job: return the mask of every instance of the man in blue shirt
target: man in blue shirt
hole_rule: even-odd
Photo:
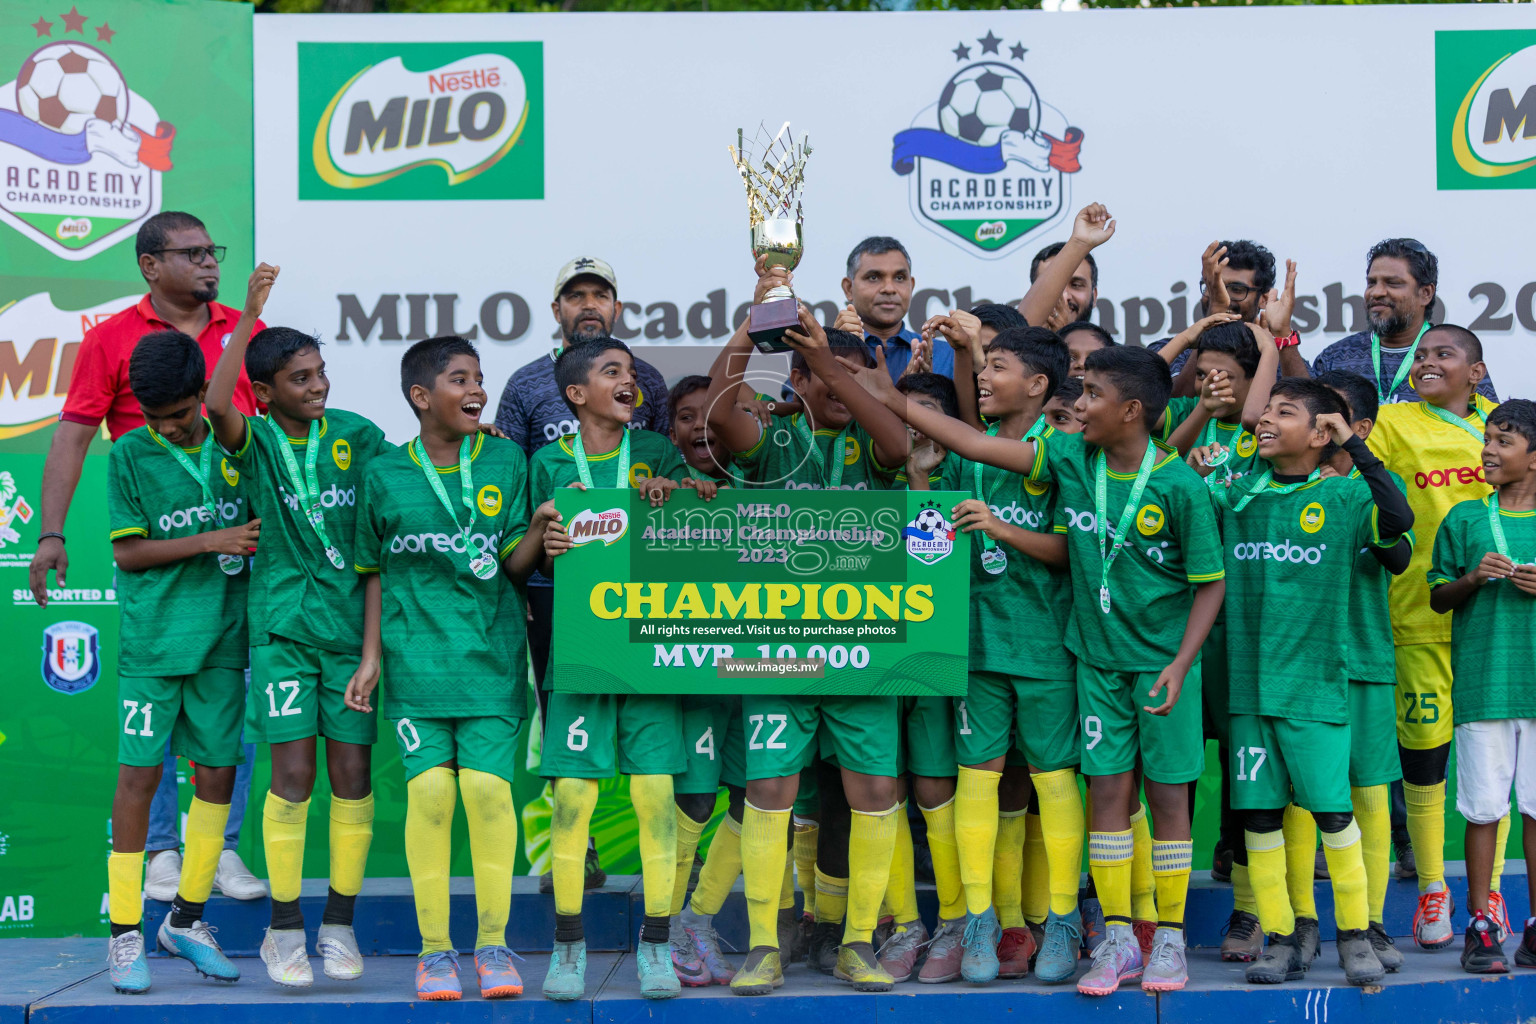
[[[912,299],[914,285],[910,257],[902,243],[890,236],[872,236],[858,243],[849,255],[842,285],[844,296],[862,323],[864,335],[873,355],[876,347],[883,347],[886,364],[893,378],[899,378],[907,368],[921,335],[903,325]],[[930,371],[948,377],[953,373],[953,350],[946,344],[932,346]]]

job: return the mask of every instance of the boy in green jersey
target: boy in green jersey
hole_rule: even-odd
[[[1043,412],[1047,426],[1060,433],[1080,433],[1083,427],[1075,412],[1076,402],[1083,392],[1081,379],[1069,377],[1059,383],[1056,391],[1046,405]]]
[[[897,830],[898,718],[896,698],[840,696],[746,696],[742,700],[747,736],[747,793],[742,832],[742,853],[750,928],[750,953],[731,985],[738,995],[764,995],[783,983],[776,917],[792,813],[801,775],[821,731],[836,759],[851,815],[847,854],[847,913],[834,975],[862,991],[888,991],[894,980],[877,962],[871,940],[889,875]],[[793,347],[791,382],[806,410],[765,430],[754,418],[716,399],[737,385],[752,344],[743,325],[723,348],[711,371],[709,423],[733,452],[749,483],[757,486],[858,489],[886,486],[909,452],[908,434],[901,422],[855,382],[843,366],[866,364],[868,351],[861,338],[839,331],[826,332],[803,305],[798,326],[784,336]],[[757,295],[790,278],[780,267],[759,276]],[[824,863],[830,846],[823,830],[817,858]]]
[[[1141,756],[1154,818],[1153,863],[1160,921],[1144,988],[1156,991],[1180,988],[1187,977],[1181,928],[1190,864],[1188,785],[1203,772],[1199,690],[1199,653],[1223,597],[1223,572],[1209,499],[1199,478],[1172,450],[1149,437],[1167,402],[1172,383],[1166,363],[1145,349],[1115,346],[1089,354],[1078,412],[1085,428],[1080,435],[1045,432],[1040,439],[1011,440],[984,434],[900,400],[894,390],[882,392],[888,406],[902,409],[909,423],[967,458],[1026,476],[1032,484],[1056,483],[1055,532],[1067,534],[1074,610],[1066,630],[1066,648],[1075,655],[1083,773],[1092,776],[1093,820],[1089,826],[1090,866],[1108,927],[1090,971],[1077,985],[1083,994],[1105,995],[1144,972],[1142,953],[1131,926],[1132,799],[1136,759]]]
[[[185,851],[176,898],[157,935],[160,947],[188,960],[205,976],[231,982],[240,977],[201,919],[223,843],[236,767],[243,761],[241,722],[245,691],[247,555],[258,539],[261,521],[249,518],[248,489],[239,472],[217,456],[211,432],[200,411],[205,389],[205,362],[196,341],[177,331],[160,331],[142,337],[129,360],[129,382],[144,414],[145,426],[127,433],[113,446],[109,457],[108,508],[113,554],[120,575],[119,772],[111,819],[112,852],[109,857],[110,981],[119,992],[141,994],[151,986],[141,929],[143,863],[150,805],[161,776],[168,735],[172,752],[196,762],[196,792],[185,825]],[[51,637],[44,666],[84,666],[99,655],[83,638]]]
[[[1214,490],[1227,570],[1228,657],[1230,680],[1233,805],[1243,812],[1249,871],[1261,925],[1270,938],[1267,949],[1245,972],[1250,983],[1271,984],[1303,977],[1316,950],[1315,937],[1302,934],[1286,887],[1285,808],[1290,802],[1312,813],[1321,831],[1334,892],[1339,962],[1351,984],[1375,984],[1385,972],[1367,934],[1369,907],[1360,831],[1352,816],[1348,764],[1338,753],[1350,747],[1349,688],[1353,639],[1348,611],[1350,583],[1362,547],[1394,548],[1412,526],[1412,515],[1398,483],[1348,424],[1348,405],[1326,385],[1301,377],[1278,381],[1256,429],[1261,455],[1268,464],[1262,474]],[[1347,452],[1361,476],[1322,476],[1322,467],[1336,443]],[[1328,593],[1346,594],[1345,614],[1315,596]]]
[[[329,382],[317,339],[290,328],[270,327],[250,337],[279,269],[262,263],[251,275],[245,309],[209,381],[206,405],[215,436],[234,466],[251,479],[253,509],[267,526],[253,566],[249,597],[251,674],[246,723],[253,740],[271,745],[272,777],[263,812],[263,841],[272,891],[271,918],[260,952],[272,980],[286,987],[307,987],[313,982],[299,902],[307,818],[317,767],[317,737],[324,736],[330,786],[330,887],[317,945],[328,978],[357,979],[364,967],[351,925],[372,836],[371,748],[377,737],[376,717],[347,712],[343,695],[359,664],[363,627],[363,587],[349,560],[364,475],[370,460],[387,448],[383,432],[365,417],[327,407]],[[247,418],[231,404],[242,360],[267,417]]]
[[[1526,863],[1536,863],[1536,675],[1529,644],[1536,627],[1536,403],[1510,399],[1488,414],[1481,466],[1492,495],[1457,503],[1443,520],[1435,541],[1429,579],[1433,611],[1452,614],[1452,665],[1459,811],[1465,819],[1470,915],[1461,965],[1471,973],[1502,973],[1508,970],[1490,900],[1499,823],[1509,812],[1512,786],[1522,819]],[[1536,967],[1536,899],[1534,895],[1515,960],[1521,966]]]
[[[675,807],[673,776],[686,772],[680,696],[583,694],[554,690],[549,697],[541,772],[554,783],[551,852],[556,913],[555,947],[542,993],[549,999],[570,1000],[582,997],[587,957],[581,914],[588,828],[598,793],[598,780],[622,773],[630,776],[630,795],[637,816],[646,916],[636,959],[643,996],[669,999],[681,990],[669,949],[670,911],[674,898],[678,811]],[[688,487],[711,499],[716,491],[714,481],[689,478],[677,449],[664,434],[628,428],[637,392],[633,357],[626,345],[609,337],[567,346],[555,363],[556,382],[578,421],[580,430],[536,451],[530,467],[530,494],[550,523],[544,530],[544,575],[552,575],[554,558],[572,546],[553,504],[554,492],[561,487],[643,489],[654,506],[664,501],[676,487]],[[551,651],[551,670],[558,675],[561,657],[577,658],[581,652]]]

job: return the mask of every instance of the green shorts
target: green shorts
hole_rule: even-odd
[[[1340,760],[1340,753],[1350,748],[1350,725],[1234,713],[1231,719],[1231,771],[1232,806],[1236,809],[1280,809],[1291,803],[1311,812],[1351,812],[1352,805],[1347,764]]]
[[[192,675],[160,677],[119,675],[119,764],[151,768],[164,763],[169,736],[171,751],[198,764],[214,767],[228,767],[244,763],[241,722],[245,699],[245,673],[244,669],[207,667]]]
[[[1077,710],[1077,683],[1073,680],[1042,680],[989,672],[971,672],[966,697],[955,701],[955,745],[958,762],[970,767],[1007,755],[1017,736],[1017,745],[1029,765],[1040,771],[1052,771],[1078,765],[1080,761]]]
[[[450,763],[457,767],[492,774],[512,783],[521,751],[516,739],[524,719],[506,716],[443,719],[407,718],[395,719],[394,726],[407,781],[431,768]]]
[[[1369,787],[1388,784],[1403,778],[1395,718],[1395,687],[1390,684],[1371,683],[1351,680],[1348,689],[1348,701],[1350,728],[1349,782],[1352,787]]]
[[[1118,671],[1099,668],[1080,659],[1077,663],[1077,695],[1082,727],[1081,772],[1088,776],[1120,774],[1135,769],[1139,754],[1146,780],[1172,785],[1196,780],[1204,771],[1204,743],[1202,726],[1201,663],[1198,659],[1186,675],[1179,700],[1166,716],[1152,715],[1142,708],[1160,705],[1166,697],[1161,691],[1155,698],[1149,694],[1160,673]]]
[[[747,695],[743,697],[744,730],[747,738],[747,780],[791,777],[807,767],[818,750],[824,759],[831,757],[843,768],[858,773],[895,778],[898,770],[900,737],[897,697]]]
[[[546,778],[611,778],[617,775],[679,775],[688,768],[683,742],[684,730],[681,697],[674,695],[643,695],[589,694],[558,691],[549,694],[542,750],[541,775]]]
[[[819,820],[820,808],[819,780],[816,771],[805,770],[801,773],[796,797],[793,807],[793,814],[797,817]]]
[[[246,715],[247,736],[252,743],[280,743],[317,736],[348,743],[370,745],[378,741],[377,710],[365,713],[350,710],[344,703],[345,691],[359,662],[359,655],[339,654],[274,635],[270,643],[252,648],[252,678]]]
[[[940,778],[956,778],[958,764],[955,751],[952,700],[946,697],[899,697],[902,716],[902,732],[904,741],[902,770],[918,776]]]
[[[674,792],[684,794],[714,794],[722,783],[740,787],[745,786],[745,743],[741,728],[740,697],[684,695],[682,699],[683,738],[687,769],[674,778]]]
[[[1226,629],[1223,615],[1219,616],[1201,650],[1201,686],[1204,711],[1204,736],[1215,740],[1224,748],[1229,742],[1230,720],[1228,658],[1226,647]]]

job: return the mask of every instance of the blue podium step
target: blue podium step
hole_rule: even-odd
[[[0,939],[0,1024],[26,1024],[29,1006],[47,996],[81,983],[105,969],[106,939]]]

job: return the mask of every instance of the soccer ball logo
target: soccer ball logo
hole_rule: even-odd
[[[120,128],[126,123],[128,108],[128,89],[121,74],[113,62],[101,51],[84,43],[62,42],[43,46],[24,62],[16,78],[17,103],[21,113],[29,119],[61,134],[74,135],[84,129],[88,121],[96,119]]]
[[[937,508],[924,507],[918,514],[915,520],[915,526],[922,532],[931,534],[943,528],[945,520],[941,512]]]
[[[953,76],[944,87],[939,100],[938,115],[940,127],[947,134],[978,146],[992,146],[1000,141],[1005,130],[1025,134],[1038,127],[1040,100],[1032,84],[1021,72],[1005,64],[985,62],[966,67]]]

